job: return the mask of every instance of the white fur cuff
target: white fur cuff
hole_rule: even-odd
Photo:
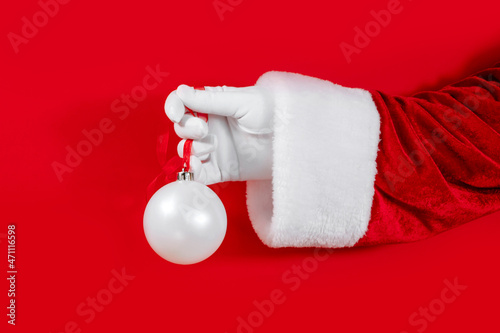
[[[366,232],[370,218],[376,171],[376,160],[380,130],[380,116],[369,92],[361,89],[346,88],[320,79],[284,72],[267,72],[256,83],[271,90],[275,100],[273,151],[273,180],[247,181],[247,204],[252,225],[263,242],[271,247],[342,247],[353,246]]]

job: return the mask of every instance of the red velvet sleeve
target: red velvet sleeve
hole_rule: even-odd
[[[452,228],[500,209],[500,64],[437,91],[420,93],[410,97],[391,96],[374,90],[372,95],[381,117],[381,132],[377,162],[377,171],[371,217],[367,232],[357,245],[368,245],[384,243],[415,241]]]

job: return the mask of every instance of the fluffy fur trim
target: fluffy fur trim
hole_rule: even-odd
[[[271,247],[351,247],[367,232],[374,192],[377,153],[380,134],[380,116],[369,92],[364,90],[347,88],[322,80],[297,74],[282,72],[267,72],[255,84],[268,88],[274,97],[273,180],[247,181],[247,204],[250,218],[255,231],[264,243]]]

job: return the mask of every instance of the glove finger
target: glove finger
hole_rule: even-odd
[[[186,139],[191,139],[198,140],[204,138],[208,133],[208,126],[206,122],[199,118],[193,116],[189,114],[185,114],[182,118],[179,123],[174,123],[174,129],[176,134],[180,137]]]
[[[206,86],[203,88],[207,91],[215,91],[213,92],[220,91],[218,92],[227,91],[233,91],[244,90],[244,87],[240,88],[236,87],[225,86],[225,85],[223,86]]]
[[[200,159],[196,156],[192,156],[190,162],[190,166],[191,170],[194,174],[194,180],[204,184],[208,185],[216,183],[221,182],[220,172],[213,163],[207,162],[209,163],[202,163]]]
[[[246,88],[222,87],[206,87],[205,90],[196,90],[186,85],[180,85],[177,89],[177,95],[186,106],[192,109],[203,113],[240,118],[244,116],[248,111],[248,105],[252,105],[252,101],[255,97],[253,93]]]
[[[183,116],[186,112],[186,110],[184,105],[182,101],[178,96],[176,91],[175,90],[170,93],[165,101],[164,105],[164,109],[167,116],[172,122],[176,123],[180,122]]]
[[[215,150],[217,146],[216,137],[213,135],[209,135],[201,140],[194,140],[192,146],[191,151],[191,155],[196,156],[202,160],[206,160],[209,154]],[[183,158],[184,147],[186,140],[184,139],[179,142],[177,147],[177,151],[179,156]]]

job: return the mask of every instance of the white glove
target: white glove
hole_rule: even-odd
[[[174,122],[174,129],[177,135],[184,139],[179,142],[178,153],[182,158],[184,144],[187,139],[193,139],[190,165],[196,181],[206,184],[211,184],[228,181],[239,181],[263,179],[271,179],[272,173],[272,135],[274,106],[271,94],[262,87],[254,86],[238,88],[224,86],[220,87],[205,87],[205,91],[197,90],[185,85],[180,85],[176,90],[170,93],[165,102],[165,112],[169,119]],[[208,114],[208,123],[201,119],[193,116],[187,112],[185,106],[194,111]]]

